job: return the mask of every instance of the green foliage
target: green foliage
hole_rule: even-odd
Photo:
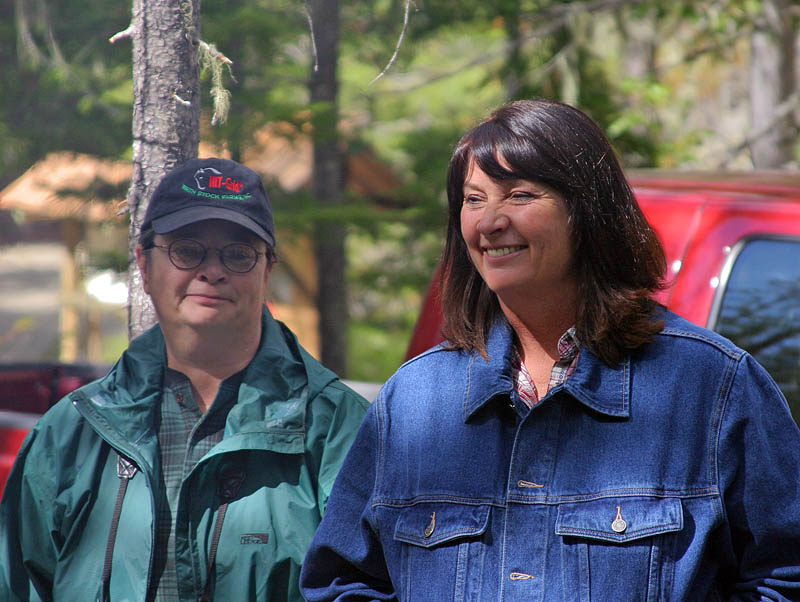
[[[748,35],[762,7],[760,0],[648,0],[607,9],[589,1],[516,0],[413,3],[407,30],[402,30],[406,0],[342,1],[339,70],[339,124],[329,118],[331,107],[310,107],[307,84],[314,59],[304,4],[293,0],[203,0],[200,37],[233,61],[231,68],[204,71],[202,138],[224,145],[236,160],[265,123],[289,122],[306,135],[312,126],[341,134],[350,153],[368,147],[395,171],[402,183],[387,201],[349,197],[334,210],[322,209],[307,189],[289,193],[267,181],[279,226],[307,234],[313,222],[342,219],[350,227],[351,377],[382,379],[400,360],[422,294],[442,246],[446,168],[455,143],[466,130],[505,100],[538,96],[561,98],[583,108],[608,134],[625,166],[668,167],[695,164],[700,149],[711,134],[708,122],[692,125],[689,118],[705,88],[705,78],[738,61],[738,41]],[[76,150],[104,156],[126,157],[130,151],[131,88],[130,43],[107,44],[108,36],[128,26],[130,4],[97,0],[46,0],[47,16],[37,10],[38,2],[25,3],[30,42],[19,46],[13,3],[0,4],[0,186],[52,150]],[[653,60],[644,72],[631,73],[626,65],[628,29],[641,24],[651,28]],[[212,127],[213,101],[230,101],[227,120]],[[403,44],[385,76],[370,85],[391,59],[401,35]]]
[[[122,3],[110,3],[93,0],[48,0],[46,13],[39,11],[39,3],[24,3],[27,36],[16,28],[13,3],[4,3],[0,10],[0,119],[3,125],[0,129],[0,185],[7,183],[48,152],[65,149],[105,156],[119,156],[130,144],[131,96],[120,93],[122,87],[130,88],[130,46],[125,44],[113,46],[108,43],[109,36],[118,30],[124,29],[129,19],[129,7]]]
[[[306,84],[311,59],[306,22],[300,3],[285,1],[258,2],[251,0],[204,0],[202,7],[202,21],[201,36],[207,43],[213,44],[231,60],[231,80],[225,84],[231,95],[227,122],[204,130],[204,136],[216,142],[224,142],[235,160],[260,127],[269,122],[279,121],[302,122],[298,113],[309,105]],[[211,123],[211,111],[204,106],[203,124]]]
[[[384,323],[374,324],[367,323],[357,320],[351,320],[348,335],[348,375],[350,379],[369,382],[383,382],[403,363],[408,342],[408,329],[388,328]]]
[[[98,250],[93,252],[90,259],[92,267],[96,270],[104,270],[108,269],[112,270],[118,274],[124,274],[128,268],[128,254],[122,250],[114,249]]]

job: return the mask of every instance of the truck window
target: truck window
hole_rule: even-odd
[[[768,371],[784,393],[796,422],[800,423],[800,239],[753,238],[742,241],[731,253],[727,278],[723,276],[720,293],[721,301],[712,312],[709,322],[710,327],[752,354]]]

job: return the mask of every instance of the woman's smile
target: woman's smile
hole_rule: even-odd
[[[506,256],[519,251],[527,247],[524,245],[517,245],[515,246],[509,246],[490,248],[486,248],[486,254],[493,258],[497,258]]]

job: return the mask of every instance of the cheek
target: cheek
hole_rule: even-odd
[[[469,247],[476,235],[477,231],[476,225],[477,221],[477,217],[474,212],[467,212],[462,209],[460,216],[460,224],[461,236]]]

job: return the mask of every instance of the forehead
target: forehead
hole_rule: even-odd
[[[183,238],[189,238],[212,244],[239,242],[247,243],[257,246],[266,244],[257,235],[240,225],[224,220],[213,219],[200,221],[180,228],[162,236],[168,240],[175,240]]]
[[[498,168],[492,170],[490,164],[488,172],[478,163],[474,157],[470,158],[466,166],[463,183],[464,188],[477,187],[487,184],[504,188],[511,187],[521,182],[537,183],[535,181],[526,179],[514,173],[508,163],[501,155],[493,159]]]

